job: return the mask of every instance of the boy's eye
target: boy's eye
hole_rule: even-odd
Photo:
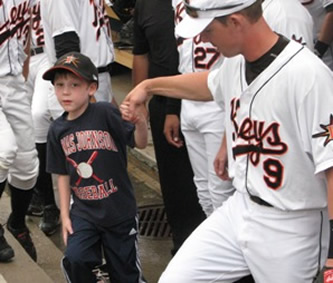
[[[55,84],[55,87],[62,87],[63,85],[63,83],[59,83],[59,82]]]

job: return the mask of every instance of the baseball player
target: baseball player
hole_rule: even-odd
[[[311,16],[303,6],[299,4],[299,0],[263,0],[262,7],[263,11],[263,15],[265,19],[272,29],[272,30],[300,43],[307,46],[311,51],[314,48],[313,43],[313,21]]]
[[[29,74],[27,82],[28,93],[32,98],[32,114],[35,133],[35,141],[40,163],[39,168],[39,174],[32,200],[28,210],[28,214],[33,215],[38,215],[43,214],[40,224],[41,230],[48,235],[54,234],[59,221],[59,211],[56,205],[51,175],[45,171],[46,163],[46,150],[47,134],[51,121],[62,115],[63,111],[54,94],[53,87],[51,83],[42,79],[43,74],[51,65],[45,50],[44,33],[40,13],[40,0],[32,8],[31,48],[30,55]]]
[[[273,31],[285,36],[290,39],[296,41],[312,50],[314,49],[313,42],[313,21],[311,16],[303,6],[296,0],[264,0],[262,3],[263,16],[266,21],[270,27]],[[219,168],[220,159],[223,159],[223,148],[221,148],[216,157],[215,163],[217,174],[221,177],[218,172]],[[233,159],[229,159],[228,170],[232,170]],[[224,146],[222,142],[221,147]]]
[[[43,0],[41,3],[41,12],[44,31],[46,50],[52,65],[57,59],[69,51],[79,51],[89,57],[98,68],[99,76],[99,87],[95,97],[97,101],[112,101],[113,96],[112,93],[110,73],[111,69],[111,65],[114,60],[114,49],[111,34],[109,20],[105,10],[104,1],[100,0],[59,0],[55,1],[49,0]]]
[[[324,62],[333,71],[333,0],[299,0],[308,10],[313,17],[314,25],[315,52]]]
[[[11,198],[11,207],[12,211],[7,222],[7,228],[20,243],[33,260],[37,259],[36,251],[25,223],[25,217],[32,194],[32,189],[36,183],[38,172],[38,163],[37,152],[35,148],[34,133],[32,123],[30,99],[27,94],[25,83],[25,79],[23,75],[24,66],[27,56],[24,49],[29,47],[30,19],[30,9],[34,3],[33,1],[23,0],[0,1],[0,58],[1,62],[0,69],[0,136],[1,140],[0,147],[0,197],[5,187],[6,181],[8,182]],[[0,225],[0,261],[9,261],[14,255],[13,249],[9,246],[4,237],[4,229]]]
[[[224,114],[215,101],[206,102],[202,102],[187,100],[182,100],[181,107],[181,128],[184,135],[189,156],[194,173],[194,180],[197,190],[199,201],[207,217],[228,198],[234,191],[230,181],[222,181],[216,174],[214,170],[214,160],[219,148],[224,132],[224,128],[221,123],[225,118]],[[187,73],[205,71],[218,66],[222,63],[222,57],[215,47],[209,43],[201,41],[200,35],[194,38],[186,39],[178,38],[179,68],[179,73]],[[181,21],[185,14],[185,8],[182,0],[174,0],[173,5],[175,12],[175,16],[176,26]]]
[[[332,196],[333,188],[333,140],[332,135],[333,75],[320,59],[303,45],[273,32],[262,16],[261,1],[251,0],[186,0],[185,4],[188,15],[177,28],[177,33],[184,38],[201,34],[202,40],[211,42],[226,58],[218,70],[188,74],[172,77],[146,80],[131,91],[125,101],[130,103],[134,114],[136,105],[140,105],[156,90],[171,97],[201,100],[214,99],[226,112],[227,154],[224,166],[233,159],[232,169],[229,173],[236,191],[233,195],[192,233],[172,260],[161,277],[159,282],[232,282],[251,272],[256,282],[294,282],[298,283],[313,282],[326,260],[329,247],[329,230],[328,215],[333,218]]]

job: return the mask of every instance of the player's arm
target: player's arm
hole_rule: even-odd
[[[173,98],[194,100],[203,101],[208,101],[213,99],[208,87],[207,82],[208,72],[198,72],[196,73],[192,73],[174,76],[162,77],[144,80],[139,84],[126,96],[125,101],[128,101],[130,104],[130,109],[134,114],[136,107],[144,103],[155,93],[168,97],[173,97]]]
[[[135,86],[144,80],[148,78],[148,74],[149,64],[148,54],[146,53],[147,54],[135,55],[133,57],[132,78],[132,82],[133,86]]]
[[[73,233],[73,231],[69,214],[70,208],[71,191],[70,186],[70,179],[69,175],[57,175],[58,188],[59,192],[60,208],[62,226],[62,230],[63,240],[66,246],[67,245],[67,241],[68,235]]]
[[[316,54],[320,57],[322,57],[326,52],[333,40],[333,4],[329,5],[331,6],[326,7],[326,13],[318,38],[317,42],[315,44],[315,50]]]

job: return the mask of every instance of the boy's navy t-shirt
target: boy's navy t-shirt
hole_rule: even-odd
[[[67,120],[66,112],[52,123],[48,133],[47,168],[48,172],[61,175],[69,175],[73,202],[70,212],[91,222],[105,227],[109,227],[136,216],[136,203],[133,189],[127,171],[127,159],[126,144],[134,148],[134,125],[121,119],[121,113],[112,104],[104,102],[90,104],[85,112],[75,120]]]

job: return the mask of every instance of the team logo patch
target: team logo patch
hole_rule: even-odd
[[[312,136],[314,138],[326,137],[325,141],[324,142],[324,146],[326,146],[329,142],[333,140],[333,114],[331,114],[329,124],[325,125],[324,124],[320,124],[320,127],[325,131],[317,133]]]
[[[78,67],[79,59],[77,58],[73,55],[70,55],[68,56],[62,60],[61,64],[65,65],[66,64],[71,64],[75,66],[76,67]]]

